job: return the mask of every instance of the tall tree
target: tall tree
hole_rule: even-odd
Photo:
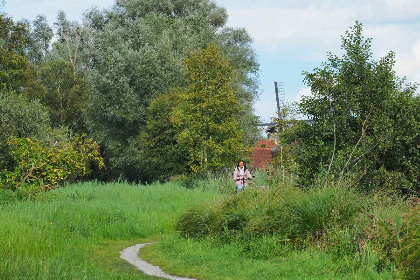
[[[26,28],[23,22],[14,23],[12,19],[0,13],[0,90],[11,92],[20,93],[25,92],[29,95],[34,94],[42,90],[36,82],[36,74],[33,68],[24,56],[25,50],[27,44],[26,37]]]
[[[190,56],[184,61],[188,83],[187,87],[172,89],[170,93],[162,94],[153,100],[148,110],[146,127],[142,132],[142,146],[145,153],[142,170],[148,171],[148,180],[166,179],[172,175],[189,172],[200,173],[210,170],[214,171],[222,167],[231,165],[244,155],[245,149],[242,143],[243,132],[239,124],[238,117],[242,107],[234,94],[235,74],[229,61],[221,53],[220,49],[214,45],[210,45],[205,49],[191,52]]]
[[[182,94],[184,100],[175,109],[171,120],[180,130],[177,136],[178,145],[185,151],[189,169],[196,174],[209,170],[216,170],[222,167],[231,165],[239,158],[243,157],[245,150],[242,144],[242,138],[243,132],[240,127],[237,118],[241,107],[234,94],[233,87],[234,72],[228,60],[222,57],[218,48],[212,45],[202,51],[194,51],[185,61],[186,72],[189,84]]]
[[[44,95],[42,96],[41,101],[49,110],[51,119],[51,123],[53,127],[66,127],[70,129],[70,131],[77,133],[86,133],[84,116],[86,107],[87,95],[86,83],[84,79],[74,75],[73,66],[70,62],[61,60],[54,60],[56,61],[44,62],[39,68],[39,75],[40,81],[46,90]]]
[[[364,37],[362,33],[362,23],[356,23],[342,38],[342,48],[344,52],[342,57],[330,54],[327,61],[312,72],[305,72],[305,81],[314,95],[304,98],[300,105],[301,112],[314,120],[311,125],[303,124],[296,127],[296,132],[289,140],[299,141],[300,175],[308,179],[321,169],[333,171],[340,182],[346,172],[357,172],[362,187],[369,189],[383,186],[418,189],[420,176],[420,130],[419,97],[415,95],[416,87],[407,83],[397,77],[393,69],[395,63],[394,54],[391,52],[378,61],[372,60],[371,39]],[[334,165],[330,165],[332,158]]]
[[[125,0],[117,2],[113,9],[102,12],[94,11],[88,14],[91,26],[95,27],[95,54],[93,59],[95,66],[89,77],[91,91],[89,99],[89,124],[92,134],[105,148],[107,163],[116,173],[135,174],[139,171],[131,161],[136,157],[140,161],[140,153],[132,153],[129,160],[125,155],[127,151],[138,145],[138,133],[144,128],[148,107],[157,93],[168,92],[173,88],[186,86],[187,82],[182,62],[192,50],[204,48],[211,42],[227,41],[230,36],[223,37],[219,34],[228,18],[225,10],[216,6],[214,2],[207,0],[168,0],[159,2],[147,0]],[[252,76],[258,67],[249,44],[249,36],[237,36],[236,41],[231,42],[244,50],[248,49],[249,55],[237,56],[233,65],[237,74],[236,95],[245,95],[238,92],[248,91],[252,97],[248,99],[248,110],[243,109],[244,114],[252,117],[251,100],[255,95],[246,84],[245,77]],[[223,52],[230,53],[233,62],[235,49],[222,46]],[[248,122],[250,126],[256,123]],[[226,34],[233,33],[227,30]]]
[[[74,75],[85,76],[87,72],[91,69],[94,58],[94,38],[93,29],[89,22],[85,20],[78,22],[69,21],[64,11],[59,11],[54,26],[57,40],[52,45],[52,49],[45,58],[46,61],[63,60],[70,62],[73,68]]]
[[[41,62],[49,50],[51,43],[51,41],[54,35],[52,28],[48,24],[46,17],[43,15],[37,15],[36,19],[32,23],[32,24],[28,22],[26,23],[28,31],[28,43],[26,55],[29,61],[37,64],[41,63]]]

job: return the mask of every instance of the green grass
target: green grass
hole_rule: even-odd
[[[211,240],[206,239],[200,241],[181,238],[176,235],[172,235],[157,244],[146,246],[140,253],[141,257],[148,259],[151,263],[159,265],[170,274],[179,275],[201,279],[224,280],[246,280],[257,279],[261,280],[286,279],[381,279],[395,279],[395,274],[386,270],[379,273],[374,264],[375,255],[366,255],[365,259],[359,260],[348,258],[336,258],[328,252],[314,249],[301,250],[287,250],[279,256],[266,259],[260,259],[250,258],[244,250],[244,246],[239,243],[232,243],[228,245],[216,244]]]
[[[181,187],[179,183],[157,184],[146,186],[117,183],[106,184],[92,183],[76,184],[50,192],[34,201],[18,201],[0,206],[0,279],[157,279],[143,274],[119,257],[119,251],[136,243],[162,240],[157,244],[141,250],[141,256],[155,264],[161,265],[165,271],[173,274],[201,279],[392,279],[398,278],[394,263],[383,262],[387,256],[376,253],[374,243],[364,249],[362,256],[358,256],[357,243],[354,237],[364,233],[363,229],[373,221],[367,214],[373,214],[376,219],[397,217],[406,211],[401,201],[393,201],[391,196],[374,196],[361,204],[362,198],[355,193],[344,190],[327,188],[304,191],[290,187],[267,190],[248,191],[237,195],[228,195],[229,182],[225,179],[226,188],[219,188],[221,182],[199,181],[193,190]],[[175,224],[184,213],[187,228],[198,230],[198,240],[182,238],[175,231]],[[372,224],[371,230],[375,237],[381,238],[382,228]],[[301,244],[296,247],[290,242],[291,238],[302,235]],[[386,233],[382,238],[390,240],[390,251],[394,236]],[[319,239],[307,238],[313,232],[322,234]],[[362,218],[357,212],[366,211]],[[225,195],[218,194],[217,189],[221,190]],[[336,245],[326,245],[329,241]]]
[[[268,271],[275,259],[281,256],[296,260],[305,260],[304,269],[296,262],[292,262],[286,267],[279,264],[277,270],[271,269],[271,274],[262,279],[326,279],[320,276],[323,267],[328,267],[331,278],[340,279],[393,279],[398,277],[395,260],[397,251],[400,246],[399,239],[401,231],[401,217],[407,210],[402,198],[388,194],[364,194],[343,186],[339,187],[334,185],[303,190],[290,186],[283,186],[262,190],[249,190],[240,194],[227,197],[215,203],[203,203],[190,208],[182,215],[177,224],[180,235],[185,238],[172,243],[166,240],[154,249],[148,249],[151,257],[175,273],[207,279],[255,279],[251,275],[261,267]],[[204,256],[215,261],[208,265],[192,262]],[[249,270],[237,265],[229,264],[228,260],[246,262]],[[230,266],[232,275],[227,278],[225,266]],[[250,265],[258,261],[258,266]],[[198,255],[195,247],[200,248]],[[163,263],[163,256],[168,258]]]
[[[174,222],[185,209],[196,203],[215,200],[218,195],[215,191],[187,190],[176,184],[159,184],[144,186],[121,183],[108,184],[84,183],[69,186],[52,192],[42,201],[23,201],[0,206],[0,279],[155,279],[143,275],[119,258],[119,251],[126,247],[142,241],[154,240],[174,231]]]

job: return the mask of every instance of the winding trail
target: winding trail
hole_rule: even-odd
[[[144,273],[144,274],[172,280],[197,280],[192,278],[187,278],[174,276],[167,274],[161,270],[159,266],[155,266],[143,260],[139,256],[139,250],[147,245],[156,243],[155,241],[150,243],[141,243],[127,248],[120,252],[120,257],[136,267]]]

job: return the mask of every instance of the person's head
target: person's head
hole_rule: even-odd
[[[242,168],[244,165],[244,161],[243,160],[239,160],[238,163],[238,167]]]

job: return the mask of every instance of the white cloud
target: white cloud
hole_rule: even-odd
[[[339,41],[339,36],[351,24],[353,15],[351,10],[334,8],[327,10],[322,10],[312,7],[308,7],[303,9],[293,8],[280,9],[282,8],[250,9],[233,11],[229,11],[229,20],[228,25],[236,27],[245,27],[254,39],[256,44],[268,50],[274,51],[283,46],[292,47],[302,45],[312,45],[313,48],[317,49],[321,46],[329,45],[331,41]]]
[[[287,100],[290,102],[300,102],[303,96],[312,96],[311,88],[309,87],[304,87],[306,88],[301,88],[298,92],[298,93],[292,96]]]
[[[406,76],[409,82],[416,83],[420,83],[420,39],[413,43],[410,51],[401,54],[396,56],[396,62],[395,69],[397,73],[401,76]]]
[[[417,16],[419,15],[420,11],[420,2],[417,0],[386,0],[385,3],[384,10],[388,12],[387,15],[389,17],[402,19],[406,19],[410,17]]]
[[[420,0],[385,0],[359,1],[344,3],[338,3],[328,1],[312,1],[303,7],[292,7],[291,3],[281,8],[272,1],[259,1],[260,8],[240,9],[241,5],[238,3],[238,9],[228,10],[229,16],[228,25],[235,27],[245,27],[254,39],[257,52],[265,52],[274,55],[281,53],[285,56],[293,56],[297,59],[308,61],[322,61],[326,59],[326,52],[340,53],[341,35],[358,20],[364,24],[364,36],[373,38],[372,47],[375,60],[381,58],[391,51],[396,52],[396,71],[398,76],[407,76],[408,80],[414,82],[420,82],[420,68],[418,56],[418,42],[416,38],[420,38],[419,20],[420,10]]]

